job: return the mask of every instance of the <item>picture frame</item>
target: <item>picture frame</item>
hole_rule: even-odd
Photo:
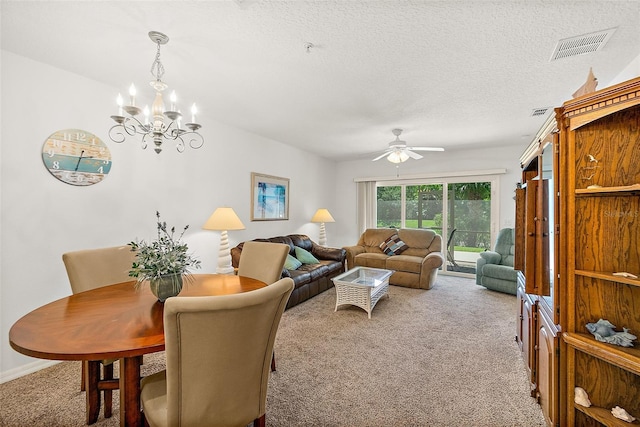
[[[251,221],[266,221],[289,220],[289,184],[290,180],[286,178],[251,172]]]

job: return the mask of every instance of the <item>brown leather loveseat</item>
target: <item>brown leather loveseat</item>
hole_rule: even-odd
[[[349,269],[360,266],[386,269],[394,271],[389,280],[389,284],[407,287],[427,289],[431,289],[436,280],[438,269],[443,265],[444,261],[442,254],[442,237],[431,230],[425,229],[409,229],[377,228],[379,229],[366,229],[355,246],[343,247],[347,252],[347,265]],[[381,245],[390,240],[388,246],[392,246],[394,242],[401,242],[398,253],[385,253]]]
[[[284,269],[282,277],[291,277],[294,281],[295,286],[286,307],[288,309],[328,289],[334,285],[331,279],[345,271],[344,263],[346,255],[345,249],[323,247],[312,241],[307,235],[298,234],[261,239],[254,239],[254,241],[282,243],[290,246],[289,254],[295,257],[295,246],[299,247],[311,253],[319,262],[318,264],[304,264],[294,270]],[[244,241],[231,249],[232,265],[237,268],[238,266]]]

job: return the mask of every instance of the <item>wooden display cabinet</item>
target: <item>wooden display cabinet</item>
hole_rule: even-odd
[[[548,426],[561,425],[560,404],[560,316],[560,291],[557,278],[560,239],[557,238],[559,223],[558,198],[559,172],[558,139],[554,117],[550,117],[521,158],[522,178],[516,193],[516,237],[515,268],[520,269],[517,294],[519,311],[518,328],[516,338],[527,366],[531,385],[531,395],[536,398],[541,407]]]
[[[585,324],[607,319],[619,328],[628,327],[634,335],[640,336],[640,280],[612,274],[626,271],[640,277],[640,77],[569,101],[556,110],[563,176],[560,187],[562,210],[561,220],[562,242],[560,273],[563,285],[562,311],[566,312],[562,336],[567,349],[564,359],[566,367],[561,376],[566,379],[564,406],[566,413],[566,425],[608,426],[631,425],[612,416],[611,407],[620,406],[636,418],[640,418],[640,344],[637,340],[634,347],[627,348],[597,341],[586,329]],[[577,385],[585,389],[592,403],[589,409],[574,403],[574,389]]]

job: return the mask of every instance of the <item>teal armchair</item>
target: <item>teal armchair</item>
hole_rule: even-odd
[[[499,231],[494,250],[482,252],[476,263],[476,283],[488,289],[515,295],[517,284],[517,271],[513,269],[514,262],[515,240],[515,230],[512,228],[506,228]]]

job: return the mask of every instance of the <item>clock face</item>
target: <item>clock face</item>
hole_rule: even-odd
[[[42,152],[42,158],[45,166],[53,176],[65,183],[78,186],[86,186],[95,184],[103,180],[109,172],[112,164],[110,151],[103,141],[92,133],[77,129],[66,129],[55,132],[49,136],[43,145]]]

